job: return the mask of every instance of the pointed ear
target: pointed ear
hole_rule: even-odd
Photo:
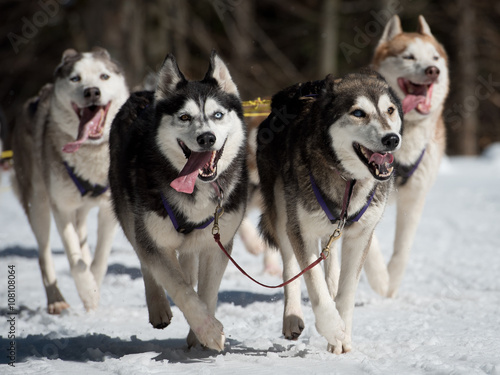
[[[172,94],[175,90],[179,82],[186,81],[184,75],[180,71],[176,62],[175,58],[172,54],[168,54],[163,63],[158,73],[157,80],[157,84],[155,92],[155,100],[161,100]]]
[[[60,64],[57,66],[54,72],[54,76],[60,78],[65,75],[69,74],[71,69],[65,69],[66,66],[72,66],[72,64],[81,58],[81,54],[74,49],[66,49],[63,53]]]
[[[235,95],[239,98],[239,95],[236,84],[233,81],[227,67],[214,50],[212,52],[209,67],[204,79],[208,79],[212,78],[216,80],[220,88],[224,91],[231,94]]]
[[[394,15],[385,26],[381,39],[379,41],[378,45],[379,45],[383,43],[391,41],[394,37],[402,33],[403,32],[400,19],[398,15]]]
[[[111,57],[109,53],[106,49],[101,47],[96,46],[94,47],[93,47],[92,51],[94,55],[94,56],[98,56],[105,59],[111,60]]]
[[[334,90],[335,85],[338,85],[342,80],[342,78],[337,78],[332,75],[333,74],[328,74],[325,79],[325,90],[328,92],[333,92]]]
[[[422,15],[419,15],[418,22],[417,32],[424,35],[433,36],[431,32],[431,30],[425,19]]]

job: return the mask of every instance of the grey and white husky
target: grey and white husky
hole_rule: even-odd
[[[266,241],[280,249],[283,260],[284,279],[287,280],[318,258],[318,241],[325,245],[335,230],[342,232],[342,261],[339,267],[334,241],[330,248],[331,255],[326,258],[325,276],[318,265],[304,274],[318,332],[328,340],[328,351],[339,353],[351,350],[351,334],[355,292],[375,227],[382,215],[392,183],[393,157],[391,153],[400,147],[403,115],[400,102],[384,79],[375,72],[366,71],[335,79],[329,75],[325,80],[293,86],[280,92],[273,97],[271,115],[260,125],[257,160],[264,205],[260,226]],[[285,300],[283,332],[287,339],[296,339],[304,329],[299,279],[285,286]]]
[[[393,17],[387,24],[374,53],[373,67],[383,75],[401,100],[405,115],[404,126],[405,132],[403,146],[394,153],[396,172],[396,188],[394,194],[397,205],[396,231],[393,254],[386,268],[378,243],[375,237],[364,268],[371,285],[381,295],[393,297],[398,293],[423,210],[426,197],[437,175],[446,144],[445,127],[442,115],[449,85],[447,55],[442,45],[436,40],[423,16],[420,16],[417,32],[411,33],[403,32],[398,15]]]
[[[96,309],[99,301],[99,288],[107,269],[107,262],[116,225],[111,206],[107,174],[109,166],[108,140],[112,119],[128,96],[128,90],[121,70],[104,49],[96,48],[92,52],[80,53],[72,49],[64,51],[60,65],[55,69],[55,82],[44,86],[36,97],[29,100],[23,108],[22,119],[15,125],[13,133],[14,171],[12,175],[12,184],[19,197],[39,246],[39,262],[48,302],[48,313],[57,314],[69,307],[58,288],[50,245],[50,216],[52,212],[68,258],[71,271],[80,297],[86,310]],[[90,254],[87,238],[86,218],[89,210],[95,206],[99,207],[98,237],[94,257]]]
[[[140,92],[132,94],[117,116],[112,126],[110,142],[111,162],[109,174],[115,213],[139,258],[144,280],[149,319],[154,328],[164,329],[171,321],[172,314],[164,289],[183,313],[191,328],[187,339],[189,347],[199,344],[212,349],[223,350],[225,338],[222,325],[214,316],[220,283],[228,260],[212,238],[212,222],[216,208],[220,202],[224,213],[218,222],[222,244],[231,252],[234,236],[244,216],[247,198],[246,133],[238,91],[225,64],[214,52],[211,57],[208,71],[202,81],[188,81],[180,71],[173,55],[168,55],[160,69],[155,92]]]

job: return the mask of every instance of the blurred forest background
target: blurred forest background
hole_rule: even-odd
[[[451,87],[445,111],[445,117],[448,130],[448,154],[476,155],[491,143],[500,141],[500,14],[500,2],[487,0],[178,0],[35,0],[0,0],[0,104],[9,124],[26,99],[36,94],[41,86],[52,79],[52,74],[66,47],[86,51],[97,45],[105,48],[123,65],[130,89],[139,86],[148,74],[157,70],[168,52],[174,53],[183,72],[191,79],[201,79],[206,70],[210,51],[215,48],[227,64],[244,100],[271,95],[280,89],[296,82],[323,78],[328,73],[342,75],[369,64],[375,47],[390,16],[399,13],[405,31],[415,31],[419,14],[424,15],[434,34],[447,50],[450,61]]]

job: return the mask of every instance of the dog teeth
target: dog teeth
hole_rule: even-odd
[[[368,150],[364,147],[360,145],[360,148],[361,152],[366,159],[369,159],[370,157]]]

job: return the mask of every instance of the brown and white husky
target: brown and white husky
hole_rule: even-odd
[[[394,152],[397,179],[395,192],[397,205],[396,231],[393,254],[386,269],[379,248],[378,242],[374,236],[365,268],[371,286],[380,294],[391,297],[396,295],[400,286],[422,213],[427,193],[432,186],[438,172],[440,162],[445,150],[445,127],[442,114],[449,87],[448,68],[448,58],[442,45],[436,40],[423,16],[419,16],[417,31],[412,33],[403,32],[399,18],[396,14],[389,21],[375,50],[372,67],[384,76],[401,100],[405,115],[403,141],[400,149]]]

